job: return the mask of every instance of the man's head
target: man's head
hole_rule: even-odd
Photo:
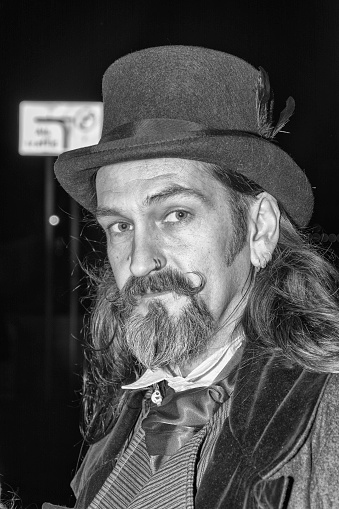
[[[120,163],[103,167],[97,172],[96,187],[98,205],[96,215],[106,234],[108,257],[117,286],[123,296],[122,311],[127,343],[140,362],[150,368],[175,362],[186,362],[203,353],[212,344],[218,347],[218,330],[231,321],[236,323],[244,304],[244,298],[253,267],[259,267],[267,256],[273,252],[279,236],[279,209],[275,199],[266,192],[248,198],[223,184],[211,165],[190,160],[161,158]]]
[[[251,267],[265,265],[272,254],[278,237],[279,202],[298,226],[308,223],[313,205],[312,190],[304,174],[291,158],[271,140],[288,120],[294,109],[294,100],[289,98],[276,126],[272,122],[272,104],[268,74],[231,55],[199,47],[167,46],[147,49],[128,55],[114,62],[106,72],[103,81],[104,121],[102,136],[98,145],[61,154],[56,164],[56,175],[66,190],[81,204],[96,215],[107,233],[108,255],[118,289],[123,290],[134,279],[152,278],[151,284],[159,286],[157,273],[173,270],[185,278],[193,288],[203,280],[202,290],[193,297],[164,289],[163,295],[153,299],[147,288],[130,313],[120,313],[126,319],[123,328],[134,353],[146,331],[136,321],[149,324],[152,315],[153,337],[164,329],[164,323],[176,324],[176,335],[183,335],[180,319],[184,312],[193,317],[193,309],[187,310],[188,300],[197,313],[193,323],[207,324],[201,331],[198,347],[188,340],[185,351],[171,352],[174,359],[198,356],[214,337],[214,346],[218,346],[218,329],[238,319],[251,276]],[[227,168],[229,176],[236,175],[255,183],[262,193],[246,201],[238,194],[239,204],[235,205],[234,194],[221,183],[218,171],[212,171],[213,166]],[[142,361],[144,365],[153,366],[167,362],[161,354],[161,361],[149,356]],[[241,211],[241,202],[247,203],[246,214]],[[159,326],[160,315],[166,320]],[[169,345],[164,343],[163,350],[169,350]],[[136,339],[135,330],[142,331]]]

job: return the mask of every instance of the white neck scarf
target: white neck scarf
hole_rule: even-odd
[[[145,373],[136,381],[130,384],[122,386],[122,389],[132,390],[146,388],[161,381],[166,380],[168,384],[175,392],[179,392],[198,387],[206,387],[212,384],[217,376],[231,359],[242,343],[244,339],[243,333],[234,339],[231,343],[218,349],[189,373],[186,377],[182,377],[180,370],[177,366],[171,367],[172,372],[174,375],[169,372],[169,370],[160,368],[154,371],[147,369]]]

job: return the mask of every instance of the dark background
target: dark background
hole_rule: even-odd
[[[291,134],[278,134],[278,141],[306,171],[315,189],[316,207],[312,223],[314,238],[323,247],[338,251],[339,230],[337,217],[339,116],[339,4],[337,0],[316,2],[308,1],[261,0],[224,2],[97,0],[72,1],[2,0],[0,4],[1,100],[1,240],[0,269],[1,311],[0,356],[0,469],[4,491],[16,491],[20,499],[16,504],[25,507],[45,501],[68,505],[73,504],[69,483],[75,469],[81,445],[78,423],[80,410],[79,397],[81,362],[80,348],[82,307],[78,307],[77,339],[71,338],[70,310],[72,290],[80,276],[79,270],[71,280],[70,276],[77,262],[71,243],[71,215],[75,215],[69,198],[55,181],[56,213],[61,217],[61,223],[53,229],[52,253],[53,263],[53,341],[46,346],[45,312],[46,308],[46,262],[44,208],[44,186],[45,158],[18,155],[18,104],[23,100],[101,101],[101,78],[106,68],[117,58],[129,52],[151,46],[174,44],[199,45],[232,53],[268,71],[276,100],[276,114],[281,111],[288,96],[292,95],[296,102],[296,112],[287,126]],[[101,238],[95,228],[86,225],[79,210],[82,236],[78,241],[78,252],[82,259]],[[75,294],[77,298],[84,292],[81,288]]]

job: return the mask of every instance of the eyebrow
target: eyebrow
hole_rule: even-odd
[[[193,189],[184,187],[177,184],[168,186],[161,191],[152,195],[146,197],[143,203],[146,206],[150,206],[151,204],[158,203],[164,201],[169,198],[179,196],[186,196],[198,198],[201,201],[207,202],[208,201],[205,195],[198,191]]]
[[[170,198],[180,196],[194,197],[210,205],[211,205],[211,202],[202,192],[175,184],[167,187],[157,193],[147,196],[143,201],[143,206],[150,206],[157,203],[160,203]],[[101,217],[118,215],[122,214],[120,210],[113,207],[97,207],[96,212],[96,218]]]

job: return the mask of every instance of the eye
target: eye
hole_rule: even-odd
[[[112,233],[123,233],[134,230],[133,229],[133,227],[130,223],[124,222],[118,222],[114,224],[109,228],[114,232]]]
[[[169,222],[171,223],[185,221],[188,217],[189,213],[183,210],[176,210],[178,211],[174,211],[168,214],[165,219],[164,222]]]

